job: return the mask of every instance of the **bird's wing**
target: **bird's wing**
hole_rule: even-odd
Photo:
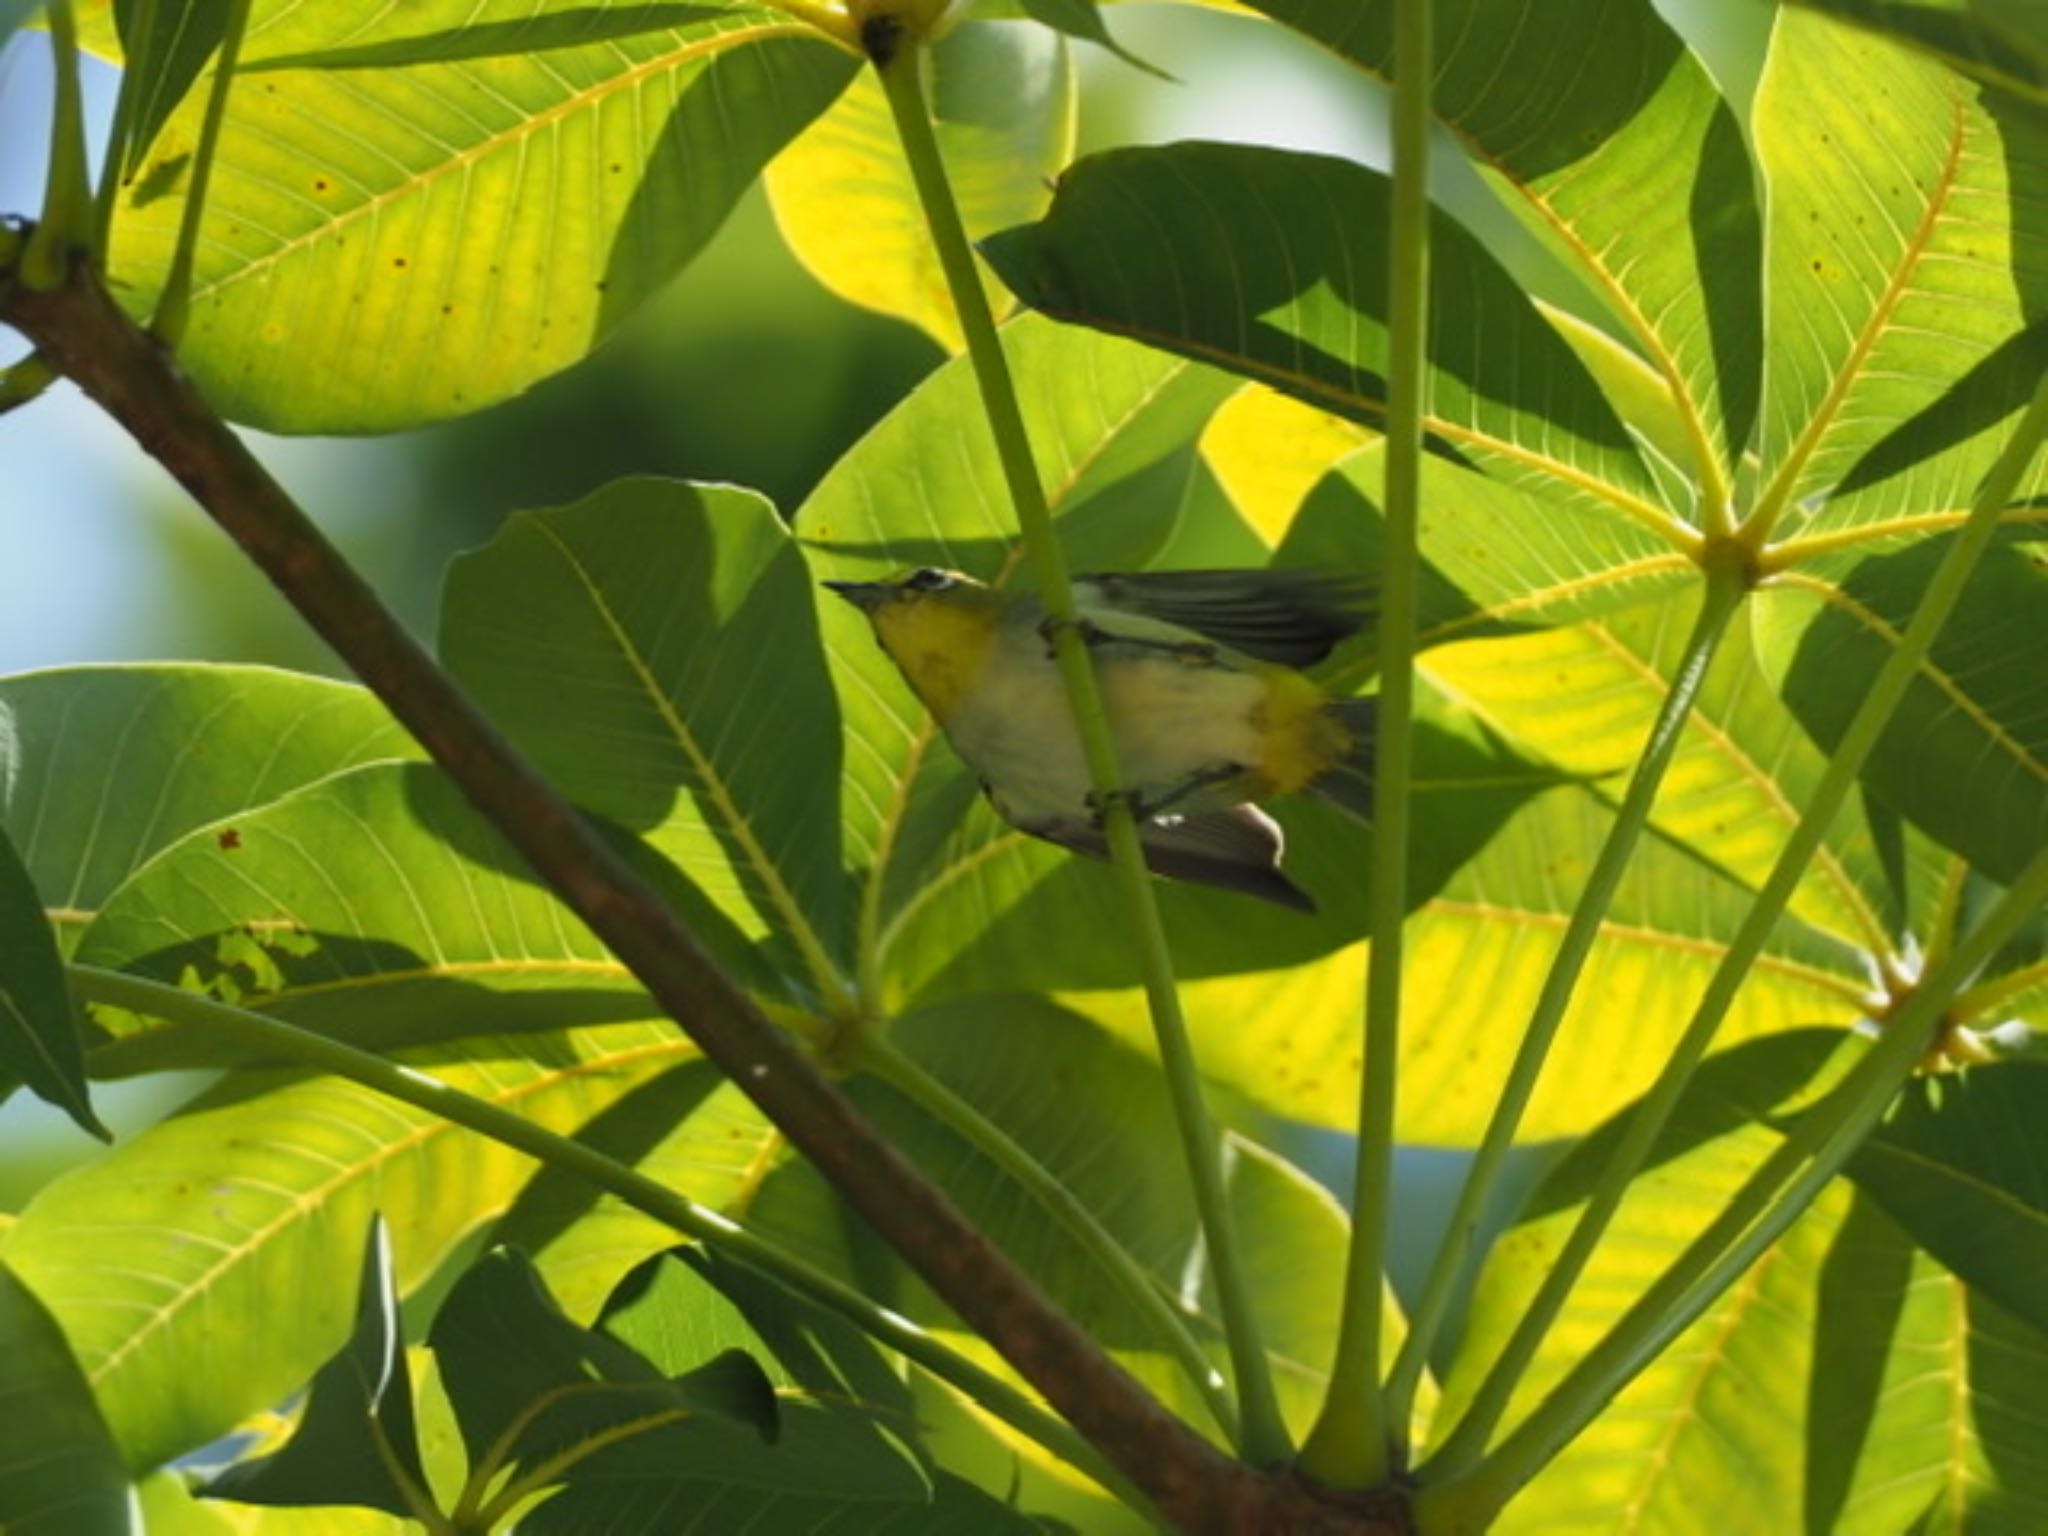
[[[1314,912],[1314,902],[1278,868],[1285,842],[1279,825],[1255,806],[1244,804],[1223,811],[1181,816],[1168,816],[1140,823],[1139,832],[1149,869],[1160,875],[1258,897],[1298,911]],[[1062,822],[1023,827],[1028,832],[1088,856],[1107,858],[1107,844],[1101,829],[1089,823]]]
[[[1084,615],[1114,633],[1113,614],[1129,613],[1183,628],[1259,660],[1300,667],[1322,660],[1338,642],[1370,623],[1376,608],[1376,587],[1365,578],[1307,570],[1210,570],[1093,574],[1076,578],[1076,597]]]

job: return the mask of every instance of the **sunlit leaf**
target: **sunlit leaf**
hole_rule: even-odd
[[[1373,435],[1353,422],[1305,404],[1272,388],[1257,384],[1244,386],[1218,410],[1202,436],[1202,453],[1232,504],[1269,547],[1278,545],[1304,497],[1334,463],[1373,441]]]
[[[756,1107],[708,1061],[686,1059],[620,1097],[578,1129],[578,1139],[593,1149],[635,1167],[643,1175],[715,1209],[739,1214],[785,1147],[782,1138]],[[491,1240],[530,1251],[551,1294],[573,1320],[592,1323],[629,1270],[677,1243],[675,1230],[565,1171],[543,1167],[491,1229]]]
[[[1964,508],[2048,363],[2048,258],[2034,190],[2048,183],[2048,113],[1990,97],[1929,59],[1808,12],[1787,8],[1778,17],[1756,106],[1754,132],[1768,193],[1768,356],[1761,444],[1763,497],[1795,509],[1828,492],[1809,529],[1892,524],[1903,518]],[[2048,462],[2022,482],[2020,495],[2048,487]]]
[[[1583,880],[1612,821],[1612,807],[1580,785],[1537,794],[1498,827],[1465,831],[1482,847],[1427,896],[1407,925],[1399,1129],[1403,1142],[1470,1146],[1491,1114]],[[1528,1141],[1582,1133],[1641,1093],[1663,1063],[1749,904],[1749,892],[1701,862],[1657,840],[1641,845],[1600,930],[1522,1127]],[[1356,943],[1314,965],[1183,983],[1184,1003],[1207,1070],[1279,1114],[1332,1128],[1350,1129],[1357,1113],[1365,946]],[[1844,1028],[1862,1015],[1869,983],[1855,953],[1799,923],[1782,924],[1737,998],[1721,1039],[1733,1044],[1825,1021]],[[1066,1000],[1134,1042],[1148,1037],[1142,997],[1132,993],[1069,993]]]
[[[301,1385],[349,1334],[364,1239],[372,1212],[382,1212],[391,1227],[399,1290],[416,1287],[471,1232],[506,1207],[533,1170],[529,1158],[441,1119],[334,1079],[243,1072],[106,1156],[44,1187],[0,1242],[0,1257],[48,1301],[101,1402],[128,1467],[142,1471],[205,1444]],[[569,1132],[693,1051],[672,1027],[633,1025],[428,1051],[422,1070],[552,1130]]]
[[[49,1309],[9,1265],[0,1262],[0,1418],[7,1426],[7,1450],[0,1458],[0,1527],[13,1536],[129,1536],[137,1530],[131,1515],[126,1471],[89,1386]]]
[[[1600,295],[1650,362],[1688,440],[1680,462],[1696,473],[1709,464],[1725,478],[1746,446],[1757,407],[1761,319],[1759,218],[1750,165],[1736,120],[1705,70],[1648,0],[1552,0],[1537,18],[1520,0],[1434,0],[1438,53],[1430,108],[1462,142],[1508,202]],[[1340,0],[1253,0],[1257,8],[1319,40],[1367,72],[1385,79],[1393,72],[1393,11]]]
[[[757,1509],[772,1517],[777,1536],[959,1536],[1043,1536],[1045,1526],[961,1478],[942,1472],[935,1474],[930,1500],[918,1504],[859,1502],[791,1496],[721,1497],[710,1508],[712,1519],[746,1519]],[[539,1536],[581,1536],[598,1529],[612,1536],[667,1536],[705,1517],[704,1491],[688,1483],[672,1485],[589,1485],[563,1491],[520,1522],[522,1531]]]
[[[764,178],[778,226],[794,254],[825,287],[854,303],[908,320],[956,353],[964,346],[958,321],[879,82],[870,71],[857,78],[825,113],[776,157]],[[1066,45],[1037,26],[969,21],[948,31],[927,54],[931,110],[946,169],[969,236],[975,239],[1037,216],[1050,198],[1049,184],[1073,156],[1077,104],[1073,67]],[[986,283],[993,301],[1007,300],[993,281]]]
[[[366,691],[348,685],[256,667],[153,664],[64,668],[0,678],[0,820],[20,851],[67,946],[109,893],[153,855],[196,828],[268,802],[317,778],[361,763],[419,755],[416,746]]]
[[[201,1499],[187,1487],[186,1475],[169,1469],[153,1473],[137,1482],[136,1493],[148,1536],[415,1536],[417,1523],[368,1509],[339,1507],[302,1508],[243,1505]]]
[[[1806,1394],[1819,1368],[1813,1323],[1819,1265],[1845,1215],[1846,1194],[1832,1190],[1511,1502],[1496,1528],[1506,1534],[1554,1528],[1590,1508],[1606,1510],[1622,1523],[1674,1532],[1795,1529],[1801,1503]],[[1709,1140],[1636,1180],[1611,1231],[1539,1352],[1507,1416],[1511,1426],[1573,1367],[1708,1221],[1777,1137],[1758,1128]],[[1479,1283],[1466,1339],[1446,1391],[1444,1417],[1451,1421],[1546,1273],[1577,1209],[1553,1209],[1539,1192],[1538,1214],[1498,1240]]]
[[[1577,505],[1555,506],[1449,461],[1427,460],[1422,467],[1418,540],[1424,564],[1418,594],[1418,643],[1429,649],[1476,635],[1509,633],[1593,617],[1661,598],[1683,607],[1685,593],[1699,585],[1697,567],[1657,537],[1611,509]],[[1385,467],[1384,447],[1376,445],[1343,459],[1308,492],[1279,547],[1278,564],[1378,571],[1384,566],[1381,504]],[[1352,676],[1341,663],[1360,650],[1368,657],[1377,636],[1339,654],[1339,676]]]
[[[1601,780],[1617,798],[1677,672],[1699,604],[1691,591],[1543,633],[1465,643],[1430,651],[1423,663],[1428,672],[1506,735],[1573,772]],[[1765,880],[1824,770],[1824,758],[1770,687],[1745,623],[1737,619],[1706,678],[1652,814],[1652,824],[1754,890]],[[1792,915],[1850,948],[1876,956],[1894,951],[1904,932],[1885,906],[1884,880],[1869,831],[1860,818],[1844,817],[1833,830],[1791,896]],[[1849,696],[1839,678],[1828,685]]]
[[[1820,1268],[1817,1314],[1812,1322],[1816,1368],[1806,1394],[1804,1529],[1854,1536],[1887,1536],[1906,1530],[1961,1536],[1966,1532],[2026,1533],[2048,1520],[2048,1459],[2042,1455],[2038,1408],[2043,1373],[2048,1371],[2048,1335],[2018,1320],[1938,1265],[1860,1192]]]
[[[1119,43],[1111,33],[1097,0],[1018,0],[1021,9],[1035,20],[1057,31],[1107,49],[1123,61],[1147,72],[1166,78],[1161,71],[1137,57]]]
[[[616,960],[553,895],[534,882],[516,856],[434,768],[415,764],[374,764],[324,779],[269,806],[187,836],[114,894],[78,943],[78,961],[169,981],[381,1049],[459,1036],[655,1017],[657,1011]],[[112,1039],[95,1043],[92,1066],[105,1073],[237,1060],[199,1030],[108,1014],[100,1019]]]
[[[1795,0],[1802,4],[1928,53],[1964,74],[2041,103],[2048,103],[2048,41],[2034,0]]]
[[[282,8],[251,34],[214,165],[182,359],[228,416],[279,430],[372,432],[477,410],[577,361],[701,248],[766,161],[837,94],[855,70],[854,58],[780,11],[746,6],[560,8],[493,21],[448,0],[399,8],[350,0]],[[202,91],[170,118],[118,204],[111,257],[118,290],[133,307],[149,306],[162,281],[190,182]]]
[[[1156,1072],[1144,1058],[1068,1012],[1027,996],[1005,996],[919,1011],[894,1022],[894,1043],[1039,1159],[1176,1300],[1220,1370],[1226,1357],[1214,1302],[1196,1258],[1201,1241],[1172,1114]],[[863,1108],[1050,1295],[1180,1413],[1207,1424],[1207,1409],[1163,1351],[1149,1321],[1114,1288],[1063,1226],[961,1137],[887,1088],[858,1079],[851,1086]],[[1337,1319],[1329,1288],[1341,1274],[1348,1223],[1325,1191],[1262,1147],[1232,1143],[1225,1156],[1245,1263],[1268,1281],[1256,1294],[1284,1410],[1298,1429],[1306,1429],[1326,1381]],[[754,1223],[816,1261],[853,1278],[915,1321],[950,1330],[949,1339],[999,1369],[1007,1368],[870,1237],[847,1230],[837,1201],[808,1166],[792,1161],[768,1178],[751,1212]]]

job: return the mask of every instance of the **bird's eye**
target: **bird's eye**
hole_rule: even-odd
[[[906,589],[921,592],[929,592],[941,590],[953,584],[955,578],[950,572],[925,566],[914,571],[904,580],[903,585]]]

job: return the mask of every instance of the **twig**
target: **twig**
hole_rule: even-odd
[[[181,483],[418,740],[478,809],[637,977],[658,1003],[949,1305],[1174,1522],[1190,1532],[1357,1532],[1397,1529],[1330,1506],[1287,1480],[1263,1476],[1230,1460],[1174,1417],[1041,1294],[943,1195],[868,1125],[803,1052],[776,1029],[647,885],[609,848],[421,648],[153,340],[116,307],[92,269],[79,262],[54,290],[34,291],[0,268],[0,319],[23,332]]]

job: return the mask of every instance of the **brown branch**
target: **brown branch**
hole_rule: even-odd
[[[15,281],[0,244],[0,320],[18,328],[165,467],[240,546],[551,887],[595,931],[680,1026],[942,1298],[1177,1525],[1190,1532],[1394,1535],[1406,1526],[1397,1507],[1333,1504],[1289,1477],[1266,1474],[1231,1460],[1169,1413],[995,1249],[946,1197],[864,1121],[843,1094],[770,1022],[652,891],[601,840],[425,652],[213,410],[168,354],[118,309],[84,261],[54,292],[32,292]]]

